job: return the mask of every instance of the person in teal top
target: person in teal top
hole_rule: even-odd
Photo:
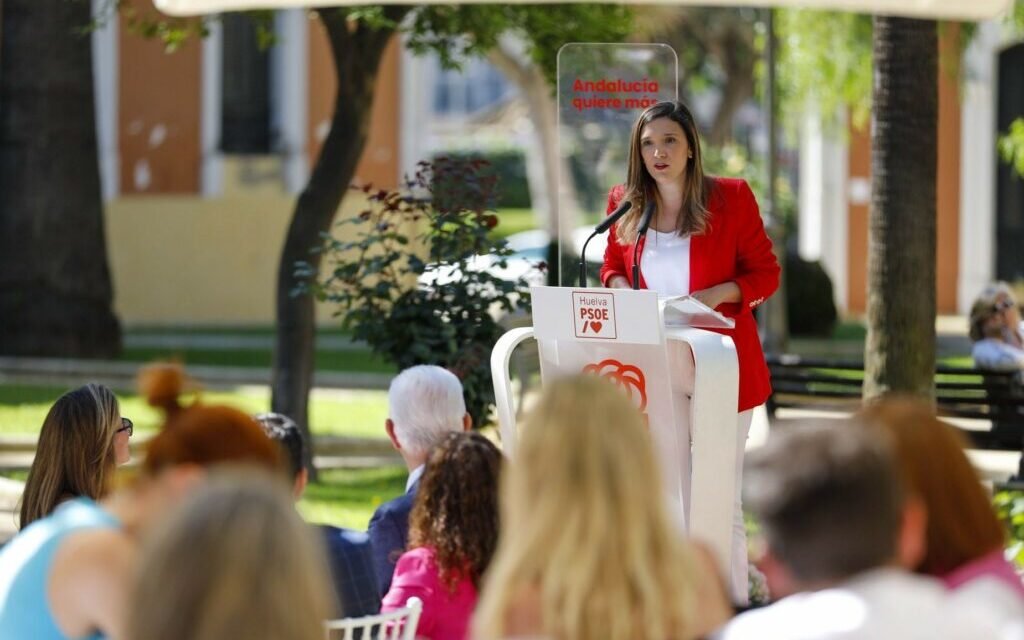
[[[51,612],[47,595],[49,578],[55,555],[62,542],[70,533],[91,530],[117,529],[119,521],[89,498],[79,498],[62,503],[51,516],[38,520],[28,527],[0,552],[0,567],[4,568],[0,576],[0,629],[3,637],[31,638],[35,640],[62,639],[72,637],[61,631]]]
[[[163,408],[168,416],[160,433],[150,440],[138,480],[127,488],[108,495],[98,503],[83,497],[64,502],[50,515],[36,521],[19,533],[0,553],[0,639],[53,640],[96,638],[123,640],[138,566],[138,541],[148,531],[162,523],[170,511],[203,483],[209,468],[225,463],[259,467],[283,476],[280,451],[251,417],[231,407],[199,404],[180,406],[177,401],[185,379],[179,367],[150,369],[141,386],[151,405]]]

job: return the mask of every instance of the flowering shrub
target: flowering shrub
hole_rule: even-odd
[[[489,232],[499,223],[492,206],[496,199],[497,177],[486,174],[486,160],[441,157],[419,164],[417,172],[399,192],[361,187],[368,197],[368,209],[337,224],[349,227],[344,239],[328,235],[317,250],[324,255],[319,273],[308,263],[297,264],[297,273],[319,300],[335,304],[343,326],[400,370],[418,364],[434,364],[448,368],[462,380],[467,406],[476,426],[485,424],[494,399],[489,364],[491,349],[503,330],[495,317],[528,305],[528,286],[524,279],[506,280],[480,268],[480,256],[489,256],[488,265],[502,267],[511,250]]]

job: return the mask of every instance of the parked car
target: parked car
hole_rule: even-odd
[[[521,277],[531,286],[541,286],[547,284],[547,254],[550,235],[545,231],[537,229],[512,234],[505,239],[513,253],[504,258],[504,267],[500,264],[503,259],[491,254],[473,256],[468,263],[469,269],[485,271],[496,277],[507,280],[515,280]],[[419,278],[419,286],[428,287],[449,283],[458,277],[458,269],[452,265],[430,265]],[[601,266],[607,241],[605,233],[592,239],[587,249],[588,272],[592,276]],[[576,228],[572,234],[572,254],[578,256],[593,227]],[[575,284],[577,276],[574,270],[571,274],[563,274],[564,284]]]

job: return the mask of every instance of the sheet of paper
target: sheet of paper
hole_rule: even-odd
[[[662,312],[664,326],[687,326],[699,328],[724,328],[731,329],[735,327],[735,321],[708,307],[696,299],[689,296],[659,297],[659,306]]]

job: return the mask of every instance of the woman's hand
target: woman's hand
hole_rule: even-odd
[[[623,276],[617,275],[610,278],[606,287],[611,288],[630,289],[631,287],[627,279]]]
[[[726,303],[737,303],[742,301],[742,294],[738,285],[734,281],[729,281],[709,288],[691,293],[691,296],[712,309],[716,309],[720,305]]]

